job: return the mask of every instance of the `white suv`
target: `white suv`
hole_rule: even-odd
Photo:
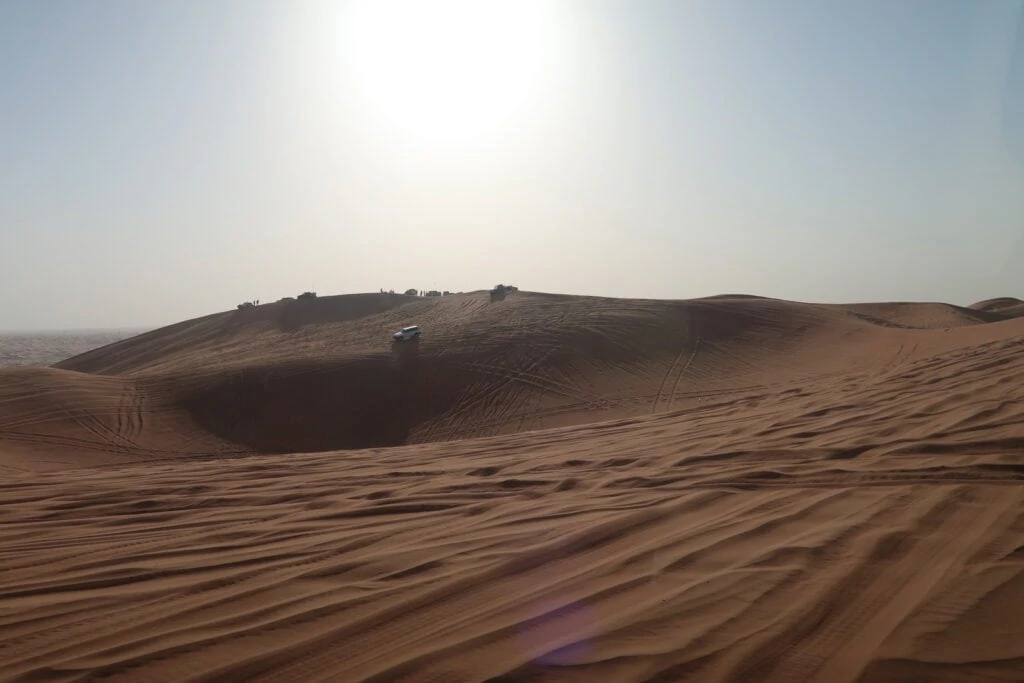
[[[402,342],[409,340],[418,340],[421,334],[421,329],[417,326],[408,326],[410,327],[405,327],[392,335],[393,341]]]

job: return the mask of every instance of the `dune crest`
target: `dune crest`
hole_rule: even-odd
[[[770,681],[1015,680],[1024,677],[1024,480],[1024,321],[1007,312],[1018,304],[805,304],[736,294],[676,302],[517,293],[498,303],[479,292],[435,299],[371,294],[277,303],[187,321],[72,358],[52,368],[0,370],[0,626],[1,680],[502,681]],[[424,327],[422,342],[392,346],[388,334],[408,323]]]

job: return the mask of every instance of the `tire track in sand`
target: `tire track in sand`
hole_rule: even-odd
[[[693,361],[699,348],[701,342],[695,322],[693,326],[694,340],[692,350],[673,381],[671,389],[668,393],[666,410],[670,410],[675,395],[682,378]],[[689,348],[689,344],[684,344],[663,378],[653,403],[651,413],[656,415],[659,406],[666,398],[666,387],[673,376],[683,357]]]

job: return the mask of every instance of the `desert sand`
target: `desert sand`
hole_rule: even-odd
[[[1024,681],[1024,320],[1019,299],[996,299],[965,308],[936,303],[810,304],[735,295],[683,301],[623,300],[520,292],[496,303],[480,292],[434,299],[378,294],[328,297],[217,314],[146,333],[47,367],[0,370],[0,679],[15,681],[780,681]],[[389,334],[407,323],[423,326],[423,341],[392,346]]]

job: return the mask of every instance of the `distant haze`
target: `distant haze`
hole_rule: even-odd
[[[867,2],[572,1],[452,2],[193,0],[159,3],[53,0],[0,4],[0,329],[150,327],[233,307],[242,300],[406,288],[466,291],[509,282],[530,290],[630,297],[683,298],[735,291],[807,301],[938,300],[961,304],[1024,291],[1024,53],[1022,0]]]
[[[145,332],[145,327],[136,329],[39,331],[16,333],[0,333],[0,368],[23,366],[48,366],[74,356]]]

